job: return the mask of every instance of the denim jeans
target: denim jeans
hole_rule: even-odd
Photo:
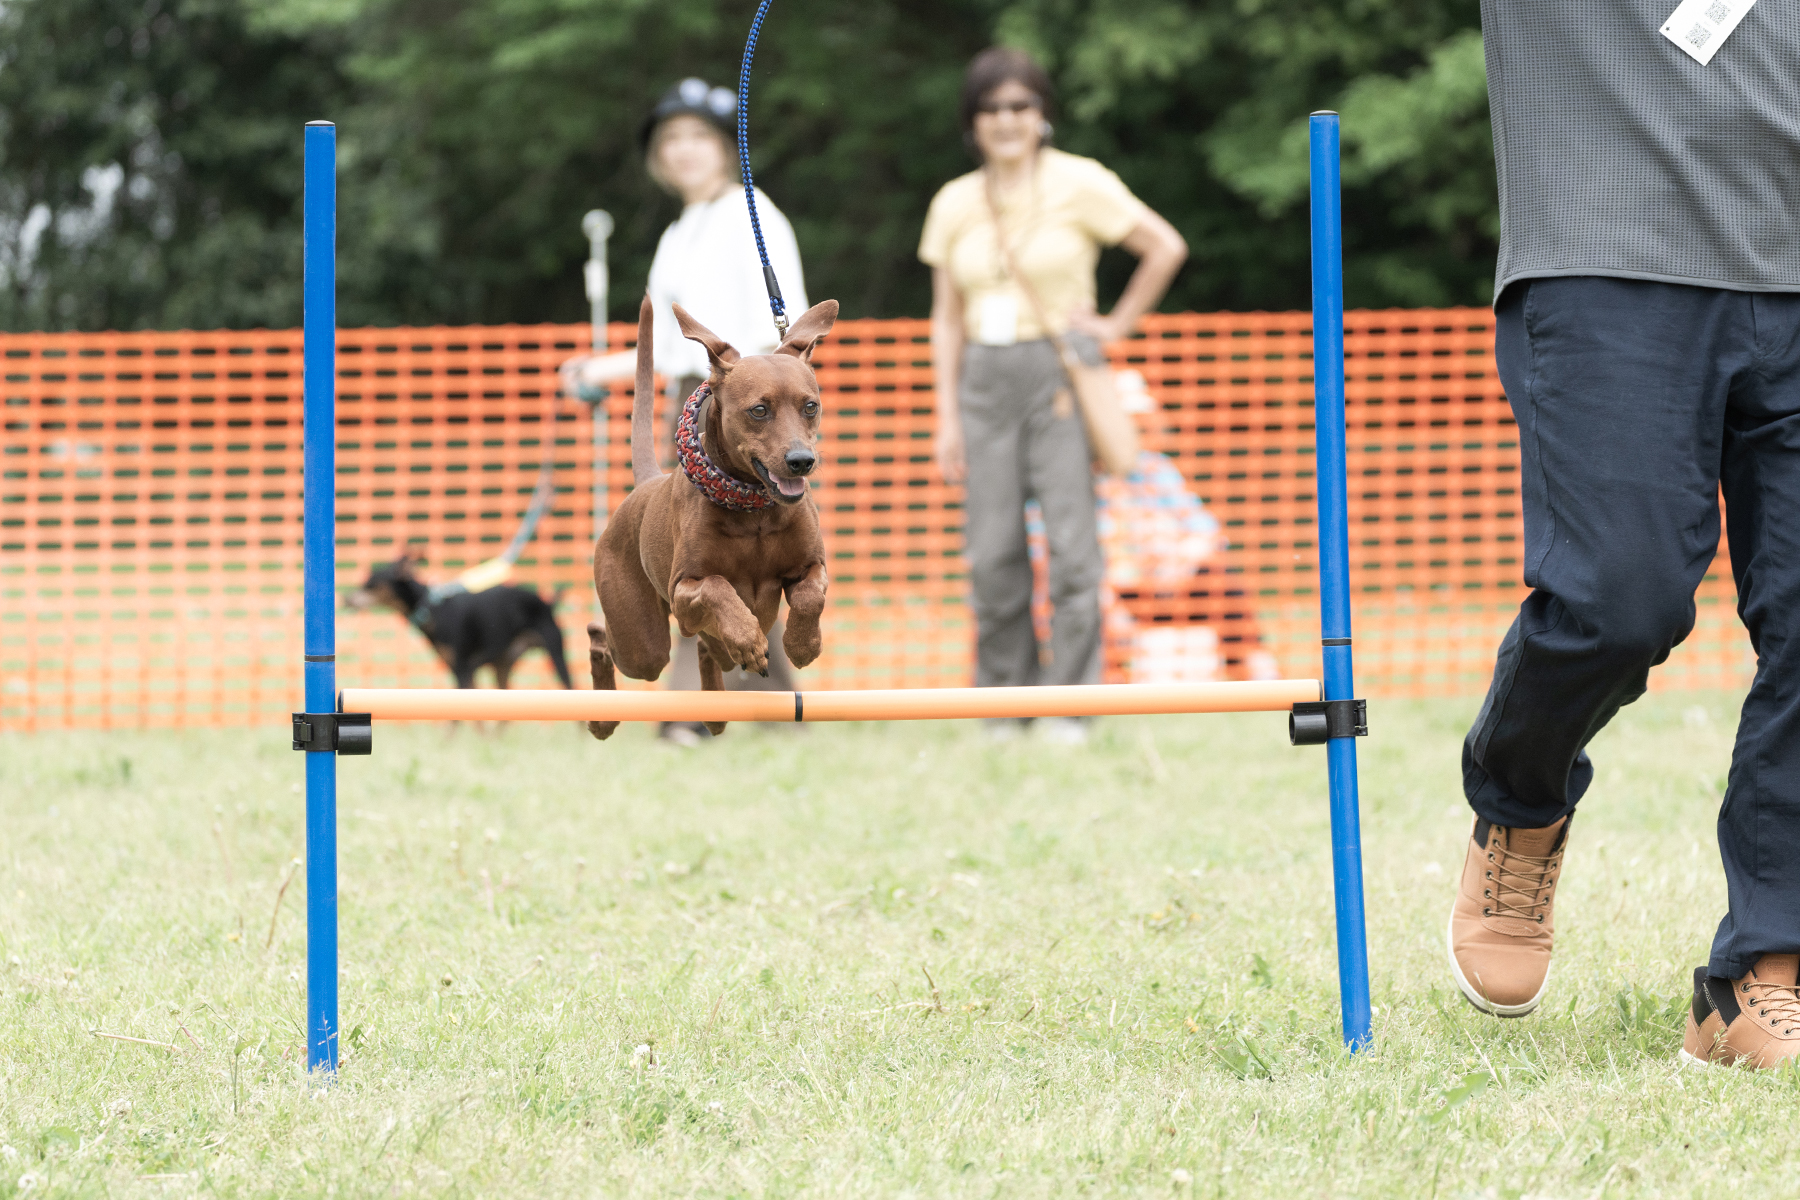
[[[1586,746],[1619,709],[1644,694],[1647,677],[1692,630],[1695,592],[1717,550],[1722,485],[1740,613],[1757,656],[1757,675],[1745,701],[1717,831],[1730,902],[1712,947],[1710,974],[1736,979],[1763,953],[1800,951],[1800,536],[1800,294],[1746,292],[1601,277],[1537,279],[1509,287],[1497,308],[1496,358],[1520,433],[1525,583],[1532,589],[1501,645],[1490,691],[1464,746],[1465,792],[1478,816],[1508,827],[1542,827],[1573,811],[1594,777]]]

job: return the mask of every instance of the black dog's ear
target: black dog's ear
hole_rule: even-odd
[[[840,304],[835,300],[825,300],[806,311],[793,325],[776,352],[794,355],[810,364],[813,352],[819,342],[827,335],[837,319]]]
[[[673,304],[672,309],[684,337],[697,342],[706,349],[715,378],[722,378],[741,357],[737,350],[693,318],[678,304]]]

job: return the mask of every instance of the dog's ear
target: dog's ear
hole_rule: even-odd
[[[723,377],[741,357],[737,350],[697,321],[678,304],[673,304],[673,312],[685,338],[698,342],[706,349],[715,377]]]
[[[806,311],[793,325],[776,352],[794,355],[810,364],[813,352],[819,342],[827,335],[837,319],[839,308],[837,300],[825,300]]]

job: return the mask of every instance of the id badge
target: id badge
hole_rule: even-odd
[[[1701,65],[1707,65],[1723,43],[1736,28],[1756,0],[1682,0],[1660,28],[1662,34]]]
[[[1012,292],[990,292],[981,297],[977,311],[977,341],[983,345],[1004,346],[1015,344],[1018,339],[1018,299]]]

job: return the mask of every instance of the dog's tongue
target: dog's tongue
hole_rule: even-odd
[[[790,497],[797,497],[803,495],[808,488],[804,478],[773,477],[773,481],[781,494]]]

